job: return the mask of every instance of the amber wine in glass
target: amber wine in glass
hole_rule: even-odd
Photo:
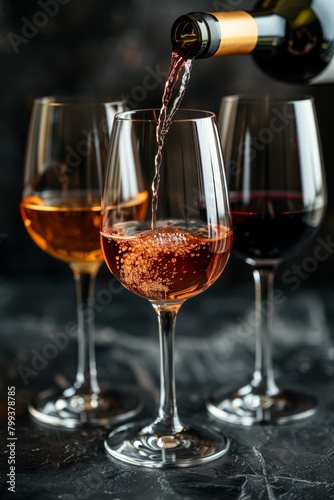
[[[126,110],[125,102],[119,101],[100,103],[91,103],[73,99],[41,98],[34,101],[27,144],[22,201],[20,207],[23,220],[29,234],[38,247],[55,258],[67,263],[73,272],[77,296],[78,364],[76,378],[72,386],[64,390],[53,388],[38,394],[28,407],[32,416],[39,421],[48,424],[71,428],[81,426],[113,423],[129,418],[138,412],[142,404],[134,394],[107,389],[102,390],[97,379],[94,343],[93,305],[95,277],[103,261],[99,237],[101,221],[101,197],[107,151],[115,113]],[[140,206],[124,207],[123,216],[136,220],[145,209],[145,199]]]

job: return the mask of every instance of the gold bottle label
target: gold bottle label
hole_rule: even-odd
[[[240,54],[248,54],[254,49],[258,41],[258,29],[254,18],[248,13],[244,11],[234,11],[230,12],[211,12],[210,14],[216,18],[219,21],[221,34],[221,41],[218,49],[214,55],[218,56]]]

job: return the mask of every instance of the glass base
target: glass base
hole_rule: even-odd
[[[229,439],[222,433],[204,428],[183,428],[180,432],[170,435],[160,435],[154,430],[152,425],[146,425],[144,423],[125,425],[111,432],[105,442],[105,448],[110,455],[126,463],[153,468],[184,467],[190,467],[200,465],[217,459],[222,456],[228,451],[230,444]]]
[[[139,413],[143,406],[141,400],[134,394],[125,390],[120,391],[104,392],[97,394],[79,394],[74,387],[62,391],[53,389],[45,391],[39,394],[34,401],[28,405],[28,410],[32,417],[38,421],[45,424],[70,428],[114,424],[131,418]]]
[[[277,394],[270,396],[264,396],[256,393],[256,391],[251,384],[237,390],[229,393],[221,391],[214,394],[206,405],[209,413],[218,419],[229,423],[247,426],[251,426],[255,424],[282,424],[310,417],[317,411],[317,402],[316,398],[310,395],[288,390],[280,390]]]

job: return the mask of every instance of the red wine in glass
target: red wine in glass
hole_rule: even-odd
[[[258,191],[249,193],[246,198],[242,193],[230,192],[230,198],[234,235],[233,253],[247,262],[254,261],[273,260],[278,262],[299,254],[314,238],[318,231],[321,218],[323,212],[322,208],[303,209],[303,201],[301,193],[297,192],[271,191]]]
[[[277,99],[265,94],[264,96],[230,96],[223,98],[219,118],[219,128],[228,175],[232,221],[234,232],[233,253],[252,267],[255,287],[255,367],[251,382],[231,391],[224,387],[214,393],[207,403],[208,411],[220,420],[248,426],[255,424],[281,424],[313,415],[317,407],[315,396],[280,387],[275,380],[272,362],[271,323],[273,312],[273,286],[276,269],[281,262],[301,254],[313,240],[319,228],[325,212],[327,198],[322,154],[314,104],[311,97]]]

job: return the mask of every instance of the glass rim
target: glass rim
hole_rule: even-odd
[[[131,110],[118,112],[115,116],[115,120],[122,121],[141,122],[154,123],[158,122],[160,112],[160,108],[143,108],[136,110]],[[173,116],[172,121],[173,123],[177,123],[195,121],[206,119],[216,119],[216,115],[214,112],[202,109],[192,108],[179,108]],[[198,116],[193,116],[189,115],[188,117],[178,118],[178,114],[179,115],[184,112],[198,114]],[[143,116],[141,117],[132,118],[134,115],[142,113],[143,115],[148,112],[152,112],[152,117],[147,117]]]
[[[266,102],[266,101],[274,103],[285,103],[308,102],[314,102],[314,97],[308,94],[296,95],[292,93],[286,95],[279,93],[250,94],[242,94],[235,94],[223,96],[222,95],[221,102],[236,102],[247,103]]]
[[[126,99],[118,97],[114,99],[97,99],[91,96],[81,96],[77,95],[72,96],[68,95],[61,96],[55,95],[53,96],[46,96],[38,97],[34,99],[34,104],[52,106],[85,106],[110,105],[126,105],[127,103]]]

